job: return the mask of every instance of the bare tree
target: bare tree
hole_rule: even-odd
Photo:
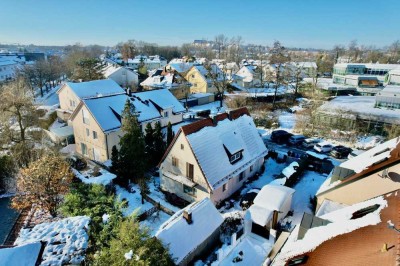
[[[285,64],[289,62],[290,61],[290,57],[285,47],[281,45],[280,41],[275,41],[272,48],[270,50],[269,58],[270,64],[274,66],[275,68],[274,78],[275,88],[273,100],[273,107],[271,108],[275,109],[276,103],[276,99],[277,91],[280,86],[285,83],[284,68]]]
[[[228,38],[223,34],[218,34],[220,35],[215,36],[215,44],[217,51],[218,59],[222,59],[226,57],[224,56],[221,57],[221,54],[225,52],[224,51],[228,42]]]
[[[126,62],[131,58],[134,58],[137,52],[137,49],[134,41],[132,40],[127,41],[127,42],[119,44],[118,47],[122,55],[123,60]]]
[[[206,79],[210,81],[211,85],[216,89],[216,95],[220,102],[220,107],[223,107],[224,94],[227,90],[228,92],[230,82],[231,82],[228,76],[226,69],[226,63],[221,64],[222,69],[220,69],[217,65],[213,64],[205,64],[204,67],[205,67],[207,71],[207,75]]]

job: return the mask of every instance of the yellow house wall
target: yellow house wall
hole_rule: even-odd
[[[389,178],[382,178],[382,171],[379,171],[364,178],[348,184],[344,186],[328,192],[317,195],[317,209],[321,206],[322,202],[326,199],[337,202],[349,205],[364,201],[387,193],[400,189],[400,180],[394,181]],[[397,164],[388,168],[388,172],[400,173],[400,163]]]
[[[63,89],[59,92],[60,109],[67,110],[71,112],[72,113],[76,108],[80,102],[80,98],[77,96],[76,95],[68,85],[64,85]],[[70,105],[70,101],[72,101],[76,104],[73,106]]]

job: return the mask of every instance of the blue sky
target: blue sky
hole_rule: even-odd
[[[274,40],[280,40],[285,46],[294,47],[331,48],[336,44],[346,45],[355,38],[359,44],[381,46],[388,45],[400,38],[400,0],[394,0],[336,0],[332,1],[302,0],[224,0],[189,0],[151,1],[96,0],[0,0],[0,43],[9,43],[63,45],[77,43],[111,45],[130,39],[166,44],[177,45],[197,39],[206,39],[211,40],[218,34],[222,33],[230,37],[241,35],[245,42],[266,45],[271,45]]]

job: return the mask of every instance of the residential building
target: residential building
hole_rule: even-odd
[[[230,196],[240,188],[248,178],[261,171],[267,150],[246,108],[241,108],[230,112],[217,115],[212,118],[204,119],[181,127],[161,160],[160,169],[161,189],[170,192],[189,202],[198,201],[208,196],[216,204]]]
[[[394,69],[389,71],[388,75],[385,76],[385,83],[389,85],[400,85],[400,67]]]
[[[195,202],[175,214],[162,225],[160,227],[156,235],[156,237],[168,246],[172,257],[176,259],[175,263],[178,265],[187,265],[194,261],[198,256],[203,254],[208,251],[213,245],[219,241],[220,231],[220,227],[224,220],[222,216],[212,203],[210,199],[206,198],[198,202]]]
[[[76,108],[70,118],[73,126],[76,145],[76,152],[90,159],[101,162],[108,160],[111,156],[111,151],[114,144],[118,149],[120,137],[124,134],[121,130],[121,115],[127,100],[131,101],[138,113],[138,121],[144,133],[147,124],[150,123],[154,127],[155,123],[159,121],[164,128],[170,122],[173,124],[181,122],[183,114],[185,110],[176,98],[166,89],[157,90],[134,93],[130,95],[122,94],[83,99]]]
[[[211,74],[205,66],[199,65],[193,65],[185,75],[185,79],[191,84],[190,93],[215,93],[216,91],[211,75],[219,81],[223,81],[224,78],[227,78],[219,68],[216,64],[211,65]]]
[[[167,60],[161,56],[157,55],[151,56],[140,55],[136,56],[132,59],[128,59],[128,60],[125,65],[135,70],[136,70],[140,67],[139,66],[143,64],[147,69],[148,70],[152,70],[160,68],[162,68],[167,65]]]
[[[315,77],[317,73],[317,66],[316,62],[291,62],[289,65],[294,67],[297,68],[301,69],[301,78],[311,77]]]
[[[317,200],[317,209],[327,200],[343,204],[349,205],[370,199],[400,189],[400,138],[394,138],[342,163],[334,168],[327,179],[316,194]]]
[[[81,100],[85,99],[94,98],[113,95],[124,94],[125,90],[120,87],[116,82],[110,79],[106,79],[104,80],[98,80],[78,83],[68,82],[62,85],[61,87],[57,92],[59,98],[60,106],[57,110],[57,114],[60,119],[64,121],[68,120],[70,116],[79,104]]]
[[[124,88],[128,88],[136,90],[136,89],[138,85],[138,74],[135,72],[125,67],[123,67],[115,65],[106,65],[101,71],[105,78],[108,79],[114,80],[117,84]]]
[[[245,88],[249,88],[253,87],[260,86],[261,82],[260,79],[260,75],[255,71],[257,67],[258,66],[249,65],[245,65],[240,68],[233,76],[233,81],[241,87]]]
[[[275,266],[288,265],[307,265],[311,266],[322,265],[326,266],[347,265],[395,265],[398,260],[398,232],[388,227],[391,226],[397,226],[400,222],[398,211],[400,199],[400,191],[397,190],[392,193],[381,195],[377,197],[348,206],[341,206],[322,215],[315,216],[305,213],[300,224],[293,229],[277,256],[266,261],[262,265],[271,265]],[[360,191],[354,191],[354,195]]]

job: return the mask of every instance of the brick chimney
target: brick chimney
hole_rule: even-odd
[[[193,220],[192,222],[192,213],[188,213],[185,209],[183,212],[183,217],[187,222],[188,224],[192,224]]]

